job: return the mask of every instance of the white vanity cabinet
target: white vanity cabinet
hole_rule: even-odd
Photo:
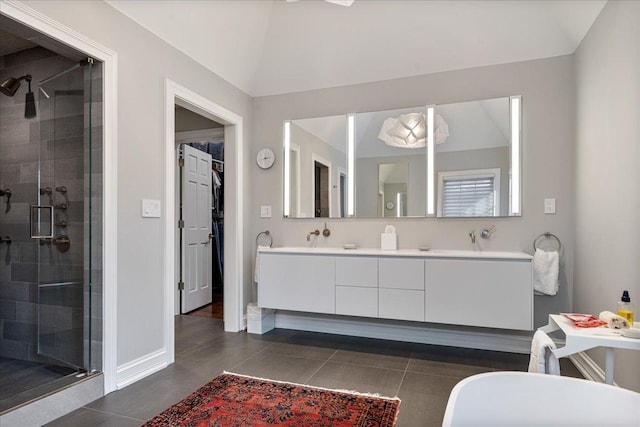
[[[379,301],[379,317],[389,319],[424,321],[425,309],[425,291],[424,260],[420,258],[405,258],[389,257],[379,259],[378,271],[379,283],[378,297]]]
[[[373,257],[349,256],[347,257],[336,257],[335,261],[336,275],[335,279],[336,305],[336,314],[369,317],[378,317],[378,259]]]
[[[262,253],[260,257],[260,264],[258,294],[258,303],[260,307],[309,312],[335,314],[335,257],[329,256],[317,256],[305,254],[292,254]]]
[[[426,314],[425,318],[426,322],[521,330],[533,330],[533,294],[531,261],[521,260],[480,260],[458,259],[426,259],[425,264],[425,278],[426,288],[425,302]]]
[[[259,266],[258,305],[265,308],[331,314],[517,330],[533,330],[533,302],[532,257],[524,253],[510,252],[436,251],[425,252],[402,250],[390,252],[373,249],[359,249],[355,251],[327,248],[276,248],[261,250]]]

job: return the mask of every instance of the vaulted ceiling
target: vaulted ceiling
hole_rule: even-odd
[[[370,82],[458,69],[550,57],[573,53],[604,6],[606,0],[568,1],[519,0],[503,1],[394,1],[356,0],[351,7],[344,7],[322,1],[310,0],[287,2],[283,0],[225,1],[157,1],[107,0],[111,5],[161,38],[250,95],[260,96]]]

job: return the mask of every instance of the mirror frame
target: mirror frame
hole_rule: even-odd
[[[521,202],[522,182],[521,172],[522,168],[522,95],[509,96],[510,122],[510,149],[509,206],[509,217],[522,216]],[[425,218],[436,217],[435,176],[435,144],[434,125],[436,104],[425,105],[427,113],[427,144],[426,161],[427,165],[426,200],[426,213]],[[346,113],[347,123],[347,186],[346,191],[347,199],[345,217],[328,217],[333,219],[346,218],[356,218],[355,213],[355,138],[356,134],[355,123],[356,113]],[[290,170],[291,124],[292,120],[284,120],[283,125],[283,190],[283,218],[290,218]],[[483,217],[446,217],[450,218],[485,218]],[[420,217],[398,217],[396,218],[421,218]]]

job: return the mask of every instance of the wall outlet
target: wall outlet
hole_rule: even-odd
[[[548,199],[544,199],[544,213],[547,214],[555,214],[556,212],[556,199],[554,198],[546,198]]]
[[[142,199],[142,217],[159,218],[161,215],[161,204],[160,200]]]
[[[264,205],[260,206],[260,217],[263,218],[271,218],[271,213],[272,207],[269,205]]]

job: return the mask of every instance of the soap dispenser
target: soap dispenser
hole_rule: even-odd
[[[629,321],[630,325],[633,326],[634,320],[634,313],[633,306],[631,302],[628,290],[624,290],[621,299],[617,304],[617,314],[622,317]]]

